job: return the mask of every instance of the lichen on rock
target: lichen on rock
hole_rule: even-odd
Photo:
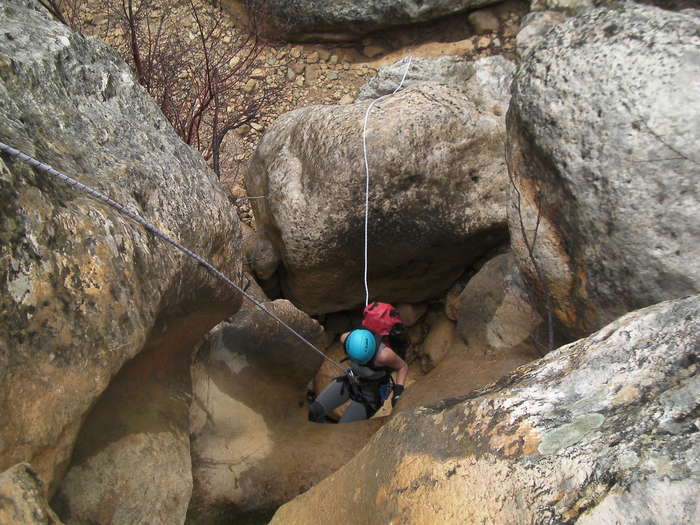
[[[30,461],[52,493],[68,467],[75,440],[88,413],[121,368],[147,348],[152,355],[155,376],[166,371],[166,355],[186,355],[195,340],[239,307],[240,296],[208,274],[205,270],[112,209],[16,159],[3,155],[0,159],[0,240],[0,326],[0,411],[4,420],[0,433],[0,471],[20,461]],[[237,217],[203,158],[181,141],[156,105],[111,48],[51,20],[38,2],[9,0],[0,6],[4,36],[0,40],[0,140],[107,194],[207,259],[235,279],[242,268],[238,248],[240,232]],[[186,481],[176,497],[189,498]],[[150,494],[151,503],[174,494]],[[156,430],[167,433],[173,418]]]

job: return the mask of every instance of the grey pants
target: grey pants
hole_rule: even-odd
[[[310,406],[310,414],[318,421],[324,416],[350,399],[349,387],[345,387],[343,382],[334,380],[322,391]],[[353,400],[341,417],[338,423],[347,423],[367,419],[368,415],[366,407],[362,404]]]

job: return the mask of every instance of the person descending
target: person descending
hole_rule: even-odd
[[[326,415],[349,399],[353,401],[344,412],[339,422],[344,423],[367,419],[373,416],[382,406],[389,395],[393,393],[391,401],[393,408],[404,391],[404,386],[408,371],[408,366],[402,357],[389,346],[390,342],[383,342],[382,336],[365,328],[343,333],[339,339],[344,346],[351,373],[334,379],[313,401],[309,408],[309,420],[316,422],[332,422]],[[396,379],[392,379],[392,372],[396,372]],[[397,343],[401,343],[401,338],[395,338]]]

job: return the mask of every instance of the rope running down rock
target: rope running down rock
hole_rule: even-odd
[[[370,182],[368,160],[366,136],[368,119],[370,111],[375,103],[398,92],[402,87],[407,74],[410,68],[413,56],[409,56],[407,65],[402,78],[398,86],[392,93],[386,94],[373,100],[367,108],[364,120],[363,133],[363,148],[366,176],[365,201],[365,214],[364,237],[364,276],[365,298],[365,306],[369,305],[368,270],[368,233],[369,211],[369,186]]]
[[[86,193],[95,199],[106,204],[121,214],[138,223],[150,232],[194,260],[215,276],[237,291],[285,328],[329,362],[342,371],[346,370],[338,363],[329,357],[307,339],[277,316],[268,310],[265,306],[250,295],[202,257],[190,250],[159,230],[153,225],[138,215],[128,210],[120,203],[66,175],[12,147],[0,142],[0,150],[5,152],[37,168]]]

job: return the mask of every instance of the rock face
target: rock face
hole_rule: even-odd
[[[678,13],[628,4],[615,9],[596,9],[560,24],[529,54],[516,73],[508,119],[508,165],[516,186],[509,215],[514,254],[527,282],[543,299],[547,294],[523,242],[518,205],[531,242],[538,214],[542,214],[534,250],[555,314],[573,337],[588,334],[625,312],[700,290],[700,197],[698,193],[699,162],[696,145],[700,139],[700,58],[698,34],[700,18],[695,10]]]
[[[51,503],[53,507],[67,525],[81,525],[87,522],[123,524],[142,523],[165,525],[184,522],[192,490],[192,475],[189,438],[190,353],[182,351],[183,341],[189,341],[189,349],[196,343],[191,334],[177,333],[151,343],[133,360],[125,364],[95,405],[78,435],[70,466]]]
[[[255,246],[252,255],[251,265],[256,276],[263,281],[272,277],[277,269],[279,262],[277,251],[270,241],[264,237],[256,238]]]
[[[497,352],[482,350],[477,351],[467,346],[459,337],[455,337],[449,347],[437,353],[430,352],[431,348],[421,348],[420,366],[425,375],[414,374],[415,381],[408,386],[395,410],[405,411],[431,405],[445,399],[466,395],[500,379],[522,365],[530,362],[539,356],[532,353],[518,352],[512,349]],[[409,381],[411,376],[409,370]]]
[[[407,329],[408,328],[414,326],[424,316],[428,309],[428,305],[424,303],[410,304],[403,303],[396,305],[401,321]]]
[[[123,364],[145,349],[152,355],[155,376],[168,372],[167,357],[190,351],[187,346],[239,307],[240,298],[203,270],[115,211],[5,155],[0,158],[0,259],[0,326],[4,327],[0,336],[0,469],[28,460],[53,489],[66,469],[77,433],[86,415]],[[235,279],[242,265],[237,248],[239,233],[238,219],[204,160],[178,138],[161,113],[110,48],[50,20],[38,3],[9,0],[0,6],[4,37],[0,41],[0,139],[111,196],[209,260]],[[154,425],[148,428],[153,440],[162,429]],[[153,475],[137,468],[132,474]]]
[[[0,523],[6,524],[31,525],[62,525],[62,523],[48,505],[45,499],[45,485],[30,465],[23,463],[15,466],[0,474]]]
[[[210,336],[200,349],[192,371],[194,394],[191,417],[194,490],[186,522],[206,525],[244,521],[262,522],[278,506],[305,490],[338,468],[352,457],[382,423],[374,420],[355,424],[352,432],[343,431],[342,426],[310,423],[307,419],[306,397],[307,385],[321,365],[321,357],[260,310],[239,312]],[[266,308],[318,346],[323,340],[323,331],[319,324],[284,299],[265,303]]]
[[[476,104],[496,113],[505,113],[510,99],[510,86],[515,67],[513,63],[501,56],[486,57],[471,63],[458,56],[445,56],[437,58],[412,58],[409,66],[407,58],[402,59],[379,70],[376,76],[359,89],[356,102],[365,102],[393,93],[403,79],[403,87],[415,87],[425,83],[432,84],[437,83],[446,84],[461,90]]]
[[[498,17],[489,9],[484,9],[475,11],[469,14],[468,19],[470,25],[474,30],[476,34],[485,34],[499,30],[500,24]]]
[[[491,56],[474,61],[474,74],[467,82],[464,87],[467,96],[478,105],[496,114],[505,114],[510,100],[510,88],[515,67],[513,63],[501,56]]]
[[[314,488],[279,509],[271,524],[334,523],[587,523],[643,523],[652,518],[659,523],[693,523],[697,516],[697,495],[700,488],[700,436],[697,416],[700,405],[698,366],[700,343],[700,295],[668,302],[629,314],[587,338],[563,347],[482,390],[466,396],[398,415],[378,432],[356,458]]]
[[[495,107],[489,102],[486,107],[469,99],[461,89],[447,85],[422,82],[374,105],[368,122],[367,145],[370,170],[369,253],[369,285],[373,295],[392,302],[418,302],[441,295],[473,260],[504,240],[506,180],[503,158],[503,106]],[[280,272],[284,294],[307,313],[324,313],[349,309],[360,304],[365,296],[362,284],[365,175],[362,144],[363,124],[368,102],[342,106],[313,106],[282,115],[266,132],[253,159],[246,180],[249,194],[270,196],[253,202],[257,226],[276,246],[283,266]]]
[[[516,37],[517,54],[521,58],[525,57],[527,54],[535,45],[543,40],[552,27],[562,22],[566,19],[566,14],[559,11],[534,11],[523,17],[521,24],[521,28]]]
[[[459,297],[457,312],[457,330],[460,335],[471,347],[496,351],[522,346],[524,350],[544,349],[547,345],[547,335],[544,321],[530,302],[512,254],[508,253],[498,256],[486,263],[481,269],[469,282]]]
[[[359,90],[356,102],[369,101],[394,92],[403,78],[403,87],[410,87],[425,83],[442,83],[457,87],[463,87],[475,73],[475,67],[474,63],[466,61],[461,57],[453,56],[445,56],[433,59],[416,57],[411,59],[405,58],[387,66],[380,68],[376,76],[371,79]]]
[[[268,31],[279,37],[302,40],[320,39],[337,40],[349,40],[373,31],[389,27],[423,22],[487,5],[499,3],[493,0],[351,0],[344,1],[308,0],[253,0],[252,6],[261,11],[261,17],[269,26]]]

